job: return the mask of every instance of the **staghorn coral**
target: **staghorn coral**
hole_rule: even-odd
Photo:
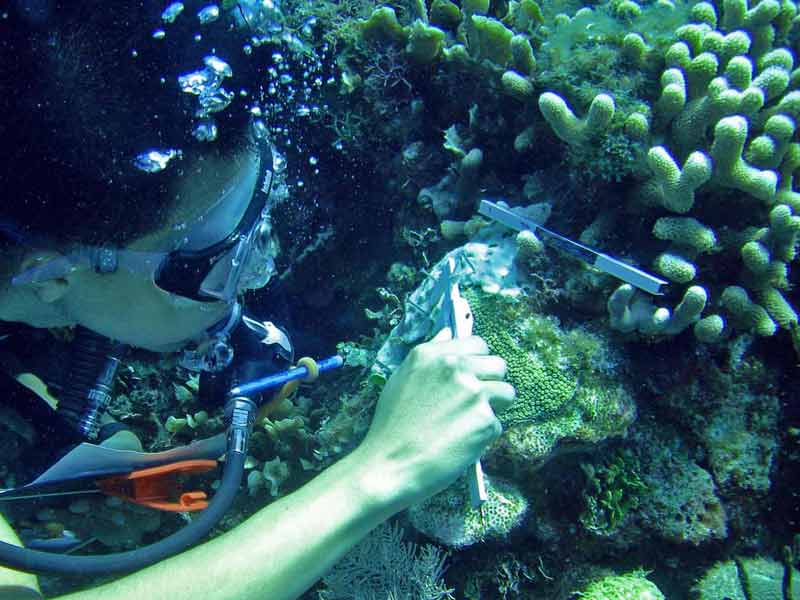
[[[745,2],[685,4],[614,2],[565,15],[529,2],[511,2],[505,10],[479,4],[462,7],[439,1],[428,16],[446,32],[438,62],[474,75],[485,87],[502,89],[519,103],[518,121],[524,124],[514,148],[524,153],[535,147],[536,108],[564,144],[571,175],[593,187],[594,182],[631,181],[638,183],[627,207],[610,206],[603,210],[635,209],[654,225],[654,236],[659,240],[658,221],[677,212],[695,220],[719,239],[716,245],[699,249],[682,238],[663,244],[651,239],[653,268],[675,284],[669,296],[652,304],[632,331],[651,336],[673,336],[693,326],[698,340],[709,344],[728,338],[732,329],[770,335],[781,329],[792,331],[798,320],[792,297],[790,266],[795,260],[800,202],[792,187],[792,175],[800,159],[800,146],[794,141],[800,101],[795,85],[794,58],[787,44],[794,32],[795,3],[770,1],[749,7]],[[704,289],[705,298],[679,326],[651,326],[653,319],[663,321],[656,311],[674,310],[693,285]],[[747,307],[719,301],[728,287],[745,288],[749,296]],[[398,26],[408,34],[424,20],[420,14],[417,22]],[[737,257],[742,263],[737,273],[726,265]],[[765,327],[759,311],[775,323],[774,328]],[[379,38],[390,45],[397,29]],[[733,206],[726,207],[731,189],[737,193]],[[484,174],[489,160],[484,149]]]

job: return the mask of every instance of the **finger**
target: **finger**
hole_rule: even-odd
[[[459,355],[489,355],[489,348],[485,341],[480,336],[470,336],[462,338],[452,339],[443,342],[440,347],[443,352]]]
[[[512,406],[516,398],[516,392],[512,385],[506,382],[498,381],[484,381],[481,385],[482,389],[495,413],[499,415]]]
[[[488,404],[484,403],[478,407],[480,411],[484,413],[483,418],[485,425],[484,432],[488,437],[490,442],[496,440],[503,433],[503,428],[493,409]]]
[[[464,359],[467,369],[479,379],[484,380],[503,380],[507,371],[506,361],[500,357],[495,355],[480,355],[476,356],[469,356]]]
[[[432,338],[431,342],[442,342],[447,341],[452,339],[452,335],[451,331],[449,327],[444,327]]]

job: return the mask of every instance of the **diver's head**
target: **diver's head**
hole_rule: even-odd
[[[0,112],[0,142],[3,146],[0,185],[4,195],[0,216],[5,258],[0,286],[0,319],[22,321],[37,326],[79,324],[126,343],[157,350],[168,349],[194,337],[224,317],[237,293],[266,284],[272,266],[267,195],[273,167],[265,125],[259,120],[259,84],[267,48],[243,51],[241,13],[225,12],[205,23],[197,15],[200,5],[175,15],[177,4],[167,10],[151,2],[37,2],[33,13],[28,2],[18,0],[0,20]]]

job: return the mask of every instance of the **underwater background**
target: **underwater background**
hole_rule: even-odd
[[[338,348],[346,367],[298,393],[256,426],[247,467],[247,487],[218,531],[229,529],[263,506],[297,488],[354,448],[365,434],[381,387],[412,346],[431,337],[440,310],[433,289],[448,257],[458,262],[461,288],[475,315],[475,329],[508,364],[518,401],[501,417],[505,433],[482,457],[490,495],[481,513],[470,506],[464,481],[391,520],[354,549],[304,599],[655,599],[748,600],[800,598],[800,476],[799,291],[800,193],[792,189],[799,164],[800,72],[795,63],[800,34],[800,16],[794,0],[642,1],[464,0],[225,2],[218,8],[264,16],[251,43],[278,47],[269,74],[269,126],[286,162],[286,194],[273,218],[281,248],[276,279],[264,290],[247,293],[246,304],[289,328],[300,355],[326,356]],[[198,403],[198,380],[171,358],[137,351],[125,359],[109,412],[136,432],[151,452],[223,431],[221,408]],[[174,532],[184,518],[94,497],[14,508],[8,515],[15,528],[49,534],[75,530],[97,553],[134,548]],[[555,248],[536,232],[511,230],[478,214],[480,200],[503,202],[517,214],[669,281],[665,295],[649,295]],[[6,488],[17,481],[18,457],[42,441],[5,408],[0,416],[0,478]],[[96,583],[82,578],[41,577],[47,597]],[[36,331],[31,341],[56,355],[68,344],[70,332]],[[187,20],[211,3],[184,3]]]

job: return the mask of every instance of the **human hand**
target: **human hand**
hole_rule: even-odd
[[[366,487],[378,494],[380,500],[405,507],[433,495],[451,483],[479,458],[484,449],[501,434],[502,428],[494,412],[505,410],[515,399],[514,387],[503,381],[506,371],[506,363],[502,358],[490,355],[488,347],[482,338],[474,336],[452,340],[449,329],[443,329],[432,341],[416,346],[386,384],[378,402],[369,432],[358,450],[367,462]]]

